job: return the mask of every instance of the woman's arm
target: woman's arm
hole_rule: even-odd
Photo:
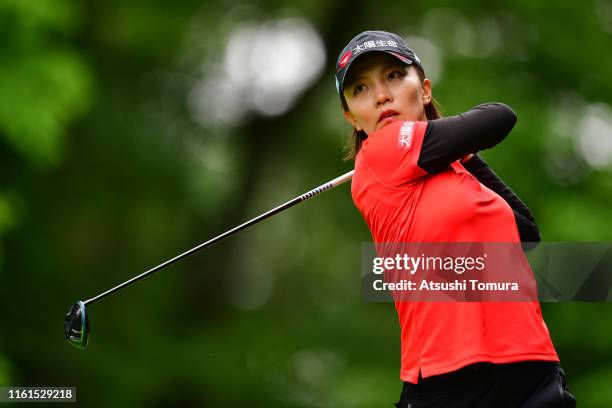
[[[510,206],[513,210],[520,237],[522,242],[541,242],[540,234],[534,218],[529,209],[525,204],[503,181],[487,164],[480,156],[476,155],[463,163],[463,166],[472,174],[484,185],[502,197]]]
[[[517,117],[510,107],[501,103],[489,103],[479,105],[462,114],[436,120],[429,121],[417,163],[421,168],[431,174],[438,173],[447,169],[450,163],[481,150],[490,148],[501,142],[509,133],[517,121]],[[477,154],[463,162],[463,166],[471,173],[484,185],[502,197],[510,206],[513,210],[520,237],[522,242],[540,242],[540,235],[535,220],[528,208],[512,190],[508,187]]]
[[[423,140],[422,146],[417,163],[422,169],[432,174],[438,173],[445,170],[449,164],[469,154],[493,147],[506,137],[517,121],[517,117],[510,107],[501,103],[488,103],[476,106],[465,113],[445,118],[429,121]]]

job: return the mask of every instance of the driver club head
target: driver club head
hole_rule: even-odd
[[[89,325],[86,313],[85,303],[81,301],[78,301],[72,305],[69,311],[66,315],[64,321],[65,336],[69,343],[75,347],[81,349],[85,349],[87,345],[89,336]]]

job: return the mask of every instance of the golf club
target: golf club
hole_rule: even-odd
[[[86,308],[99,300],[112,294],[152,274],[189,256],[202,249],[206,248],[255,224],[271,216],[281,212],[299,203],[307,200],[321,193],[331,189],[351,179],[353,175],[353,171],[349,172],[303,194],[221,234],[146,271],[100,294],[85,301],[78,301],[72,305],[65,317],[64,324],[65,336],[69,343],[78,348],[83,349],[86,347],[89,339],[89,323]]]

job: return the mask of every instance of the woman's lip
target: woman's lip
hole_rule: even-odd
[[[387,110],[387,111],[382,112],[379,118],[379,122],[381,122],[386,119],[391,118],[392,118],[399,115],[399,113],[395,111],[391,110]]]
[[[394,115],[389,115],[385,116],[379,120],[379,123],[381,123],[388,120],[392,119],[396,119],[399,114],[392,114]]]
[[[387,120],[391,119],[395,119],[398,115],[387,115],[389,116],[385,116],[382,120],[381,118],[381,122]]]
[[[396,118],[400,115],[393,115],[391,116],[387,116],[380,120],[377,125],[377,129],[388,124],[389,123],[398,120],[398,118]]]

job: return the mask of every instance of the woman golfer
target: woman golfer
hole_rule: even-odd
[[[353,199],[369,227],[375,242],[539,242],[538,230],[528,208],[497,176],[476,153],[481,150],[493,147],[504,139],[516,123],[516,116],[508,106],[498,103],[482,104],[458,116],[442,118],[432,97],[431,85],[418,58],[398,35],[381,31],[366,31],[353,38],[339,55],[336,68],[336,83],[346,119],[354,128],[349,156],[356,161],[352,187]],[[537,302],[395,302],[401,329],[401,379],[404,383],[398,407],[575,407],[575,399],[567,390],[565,376]]]

